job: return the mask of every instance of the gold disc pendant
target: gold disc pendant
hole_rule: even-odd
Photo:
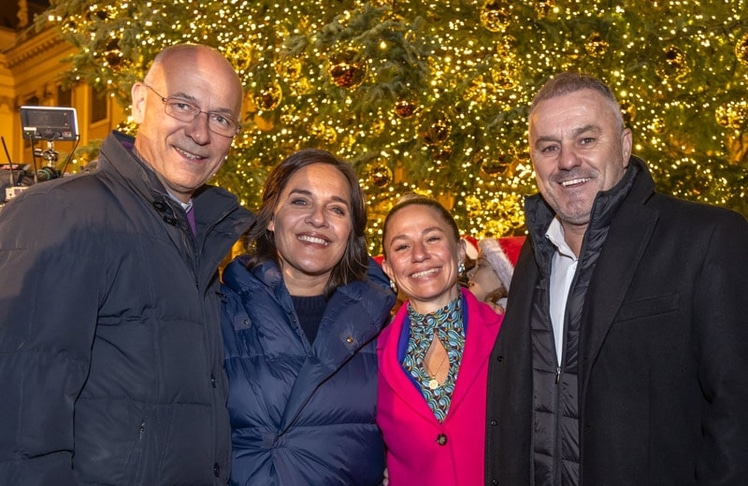
[[[434,378],[433,377],[430,381],[429,379],[428,385],[431,390],[433,390],[437,389],[440,385],[438,381]]]

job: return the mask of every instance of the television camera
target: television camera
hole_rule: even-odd
[[[13,163],[4,140],[2,140],[8,162],[7,170],[0,170],[0,183],[6,190],[0,194],[0,204],[10,200],[31,185],[61,177],[65,172],[79,141],[76,109],[67,107],[27,106],[21,106],[20,110],[23,138],[30,141],[33,162],[32,167]],[[59,157],[54,145],[55,141],[73,141],[74,145],[61,169],[56,168]],[[36,142],[46,142],[46,148],[36,147]],[[38,159],[43,162],[37,163]]]

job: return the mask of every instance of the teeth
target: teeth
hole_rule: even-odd
[[[573,185],[580,184],[586,182],[591,179],[587,178],[578,178],[580,179],[576,179],[565,181],[564,181],[560,184],[564,187],[567,187]]]
[[[188,158],[194,160],[198,160],[202,159],[202,157],[198,155],[193,154],[185,151],[181,149],[178,149],[182,155],[183,155]]]
[[[419,278],[427,276],[435,273],[439,270],[436,268],[428,270],[412,274],[411,277],[415,278]]]
[[[321,238],[308,236],[299,236],[300,240],[322,245],[327,245],[328,243],[327,241]]]

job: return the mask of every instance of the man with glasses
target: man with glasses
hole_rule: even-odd
[[[101,146],[98,170],[33,186],[8,204],[0,217],[0,440],[0,484],[41,485],[106,484],[110,485],[225,484],[229,480],[230,430],[225,406],[227,397],[219,323],[218,265],[240,234],[255,220],[229,193],[205,183],[222,165],[241,122],[242,86],[230,63],[214,49],[196,45],[179,45],[165,49],[155,59],[144,80],[132,87],[132,116],[139,126],[135,139],[114,131]]]

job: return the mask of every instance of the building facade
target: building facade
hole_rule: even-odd
[[[96,92],[83,82],[67,88],[62,85],[61,76],[71,65],[64,60],[75,51],[72,45],[62,40],[54,29],[37,30],[34,24],[34,16],[43,14],[49,2],[38,0],[5,0],[0,8],[0,135],[4,140],[7,152],[0,152],[0,165],[8,163],[9,156],[15,164],[44,164],[42,159],[33,160],[31,141],[24,139],[20,113],[21,106],[62,107],[75,108],[76,112],[80,147],[92,141],[104,138],[126,115],[113,98]],[[57,141],[54,148],[60,155],[63,160],[74,147],[74,142]],[[67,172],[76,172],[81,168],[73,164],[67,166]]]

